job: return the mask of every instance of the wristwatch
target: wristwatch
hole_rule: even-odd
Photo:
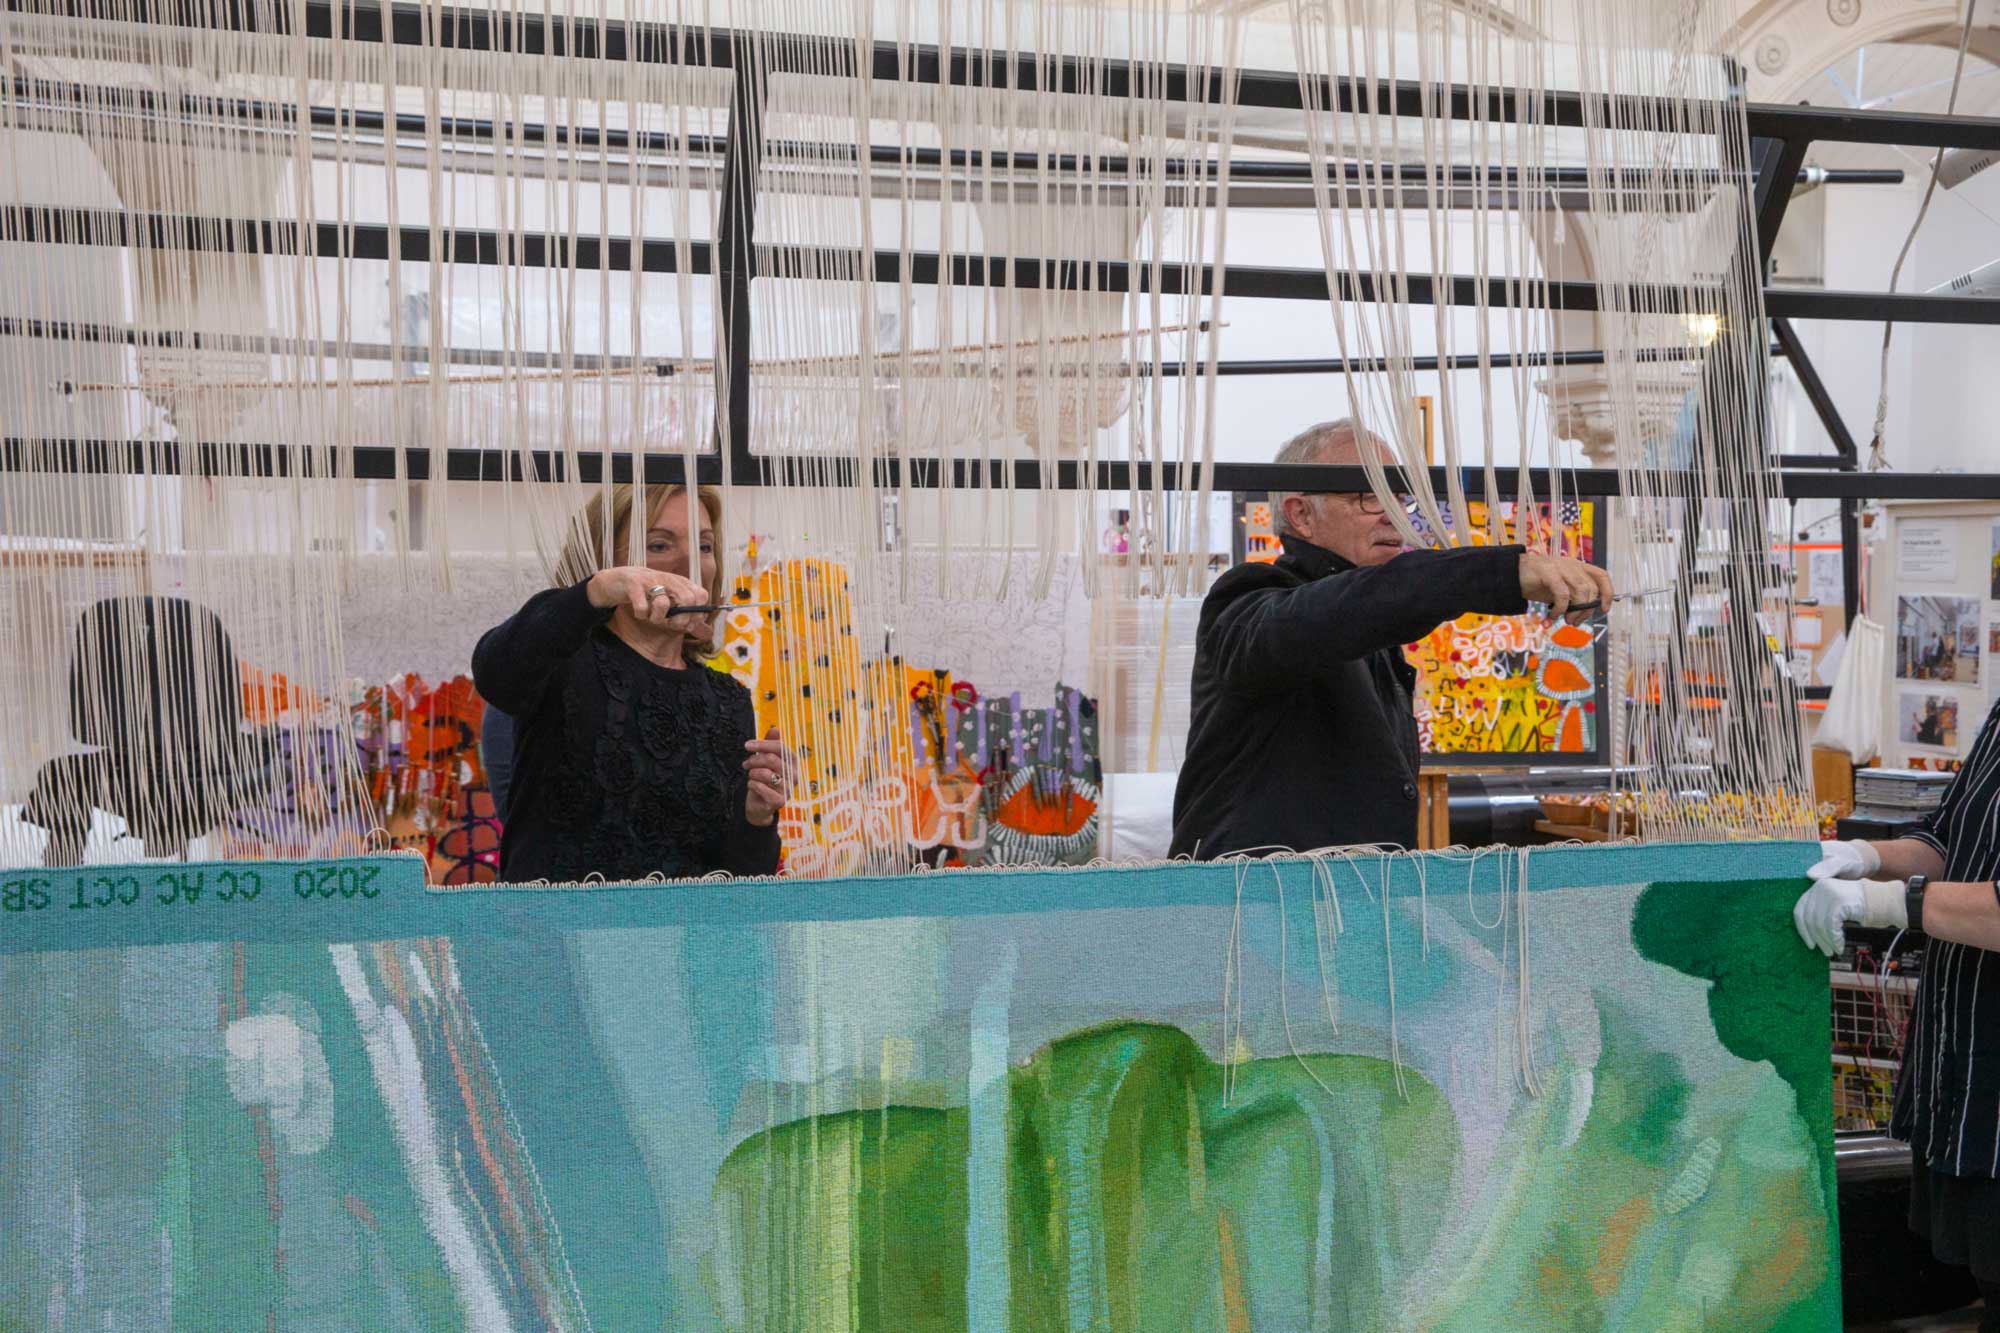
[[[1905,898],[1907,922],[1907,930],[1914,934],[1922,934],[1922,919],[1924,896],[1928,881],[1925,875],[1913,875],[1906,882],[1906,893]]]

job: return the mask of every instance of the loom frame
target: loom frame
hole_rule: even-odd
[[[138,16],[92,0],[64,0],[58,16],[231,28],[235,31],[581,58],[675,62],[733,71],[728,131],[688,146],[722,153],[721,213],[716,241],[687,246],[697,272],[715,273],[726,399],[717,415],[715,450],[694,459],[696,480],[754,486],[802,482],[839,486],[859,482],[859,459],[760,456],[751,440],[750,285],[782,255],[753,243],[755,180],[765,148],[760,130],[771,74],[808,71],[797,40],[753,30],[690,30],[628,19],[571,23],[452,7],[433,10],[332,0],[266,8],[247,0],[159,0]],[[2000,499],[2000,472],[1939,474],[1862,473],[1857,448],[1791,326],[1795,319],[2000,324],[2000,299],[1763,288],[1775,351],[1797,366],[1801,386],[1835,445],[1835,453],[1774,458],[1773,491],[1786,499],[1839,499],[1848,612],[1858,604],[1858,512],[1864,499]],[[1145,96],[1151,95],[1283,110],[1305,110],[1297,73],[1256,69],[1191,81],[1183,66],[1157,72],[1121,61],[879,42],[866,54],[873,79]],[[342,475],[360,479],[432,479],[432,450],[363,445],[310,451],[296,446],[0,437],[0,471],[107,472],[138,466],[203,475]],[[1754,103],[1746,108],[1761,260],[1767,259],[1813,142],[2000,149],[2000,119]],[[198,250],[222,235],[241,248],[279,254],[302,243],[327,256],[428,258],[428,228],[190,219],[118,213],[117,229],[142,224],[156,241],[174,235]],[[1182,490],[1201,484],[1201,467],[1106,461],[1091,471],[1070,461],[950,465],[951,482],[1023,489]],[[1110,292],[1151,286],[1135,264],[955,258],[954,280]],[[1216,490],[1353,490],[1368,485],[1362,468],[1222,462],[1205,470]],[[445,480],[562,480],[571,469],[555,451],[443,450]],[[1323,78],[1320,105],[1343,110],[1383,106],[1399,115],[1421,115],[1437,95],[1421,83]],[[448,236],[453,262],[560,263],[572,257],[562,239],[457,232]],[[1227,265],[1225,291],[1250,298],[1325,300],[1327,275],[1321,270]],[[141,344],[149,331],[0,315],[0,334]],[[71,244],[103,237],[66,235],[57,210],[15,205],[0,209],[0,239]],[[1508,90],[1451,86],[1440,97],[1450,115],[1518,119],[1522,98]],[[313,125],[425,133],[424,117],[310,108]],[[1322,358],[1220,362],[1219,375],[1325,373],[1370,367]],[[940,460],[875,460],[872,481],[882,487],[938,485],[948,476]],[[631,145],[621,132],[545,126],[519,128],[550,148]],[[1550,91],[1531,108],[1539,122],[1559,127],[1587,124],[1585,95]],[[673,272],[674,243],[632,238],[604,243],[629,266],[635,244],[645,272]],[[632,456],[576,455],[576,480],[631,479]],[[1567,470],[1568,493],[1603,498],[1621,493],[1615,469]],[[1550,283],[1565,310],[1597,309],[1597,282]],[[684,480],[683,456],[647,455],[639,467],[650,484]],[[836,69],[858,70],[864,53],[852,42],[813,39],[816,58],[834,52]],[[1389,285],[1383,275],[1341,276],[1351,299],[1372,300]],[[1505,499],[1515,488],[1508,478],[1488,497],[1483,469],[1466,468],[1462,477],[1468,497]],[[1163,273],[1162,292],[1208,291],[1217,274],[1204,266],[1190,284]],[[183,96],[183,108],[260,115],[261,108]],[[936,282],[940,257],[913,251],[910,280]],[[1422,305],[1435,299],[1428,277],[1407,278],[1397,296]],[[859,256],[880,277],[901,278],[901,254]],[[1603,352],[1567,351],[1536,358],[1550,364],[1601,364]],[[1486,297],[1496,307],[1516,304],[1509,282],[1490,280]],[[492,123],[453,121],[453,134],[492,138]],[[1249,164],[1248,174],[1284,178],[1292,164]],[[905,161],[900,150],[870,144],[870,161]],[[1467,359],[1425,357],[1417,369],[1451,368]],[[1454,298],[1471,298],[1475,280],[1456,277]],[[1433,486],[1445,490],[1445,469],[1431,468]]]

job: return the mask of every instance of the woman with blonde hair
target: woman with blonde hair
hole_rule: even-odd
[[[780,852],[775,817],[787,797],[786,754],[776,731],[758,739],[750,693],[731,677],[701,664],[713,651],[714,615],[685,609],[719,603],[720,496],[713,489],[668,487],[648,491],[640,564],[628,564],[636,505],[634,487],[618,484],[593,499],[575,517],[551,589],[534,595],[512,618],[483,635],[473,657],[474,682],[485,700],[513,718],[512,772],[501,849],[501,879],[510,881],[699,876],[719,870],[741,875],[775,873]]]

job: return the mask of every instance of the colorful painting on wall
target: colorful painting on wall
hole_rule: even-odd
[[[1596,638],[1589,626],[1552,625],[1537,616],[1500,617],[1472,614],[1440,626],[1424,639],[1406,647],[1406,657],[1418,671],[1415,704],[1421,750],[1431,756],[1519,755],[1597,757],[1602,747]],[[1529,524],[1518,524],[1512,503],[1501,507],[1502,538],[1506,543],[1551,539],[1562,549],[1589,561],[1594,558],[1594,507],[1588,502],[1568,502],[1562,508],[1559,531],[1553,528],[1548,505],[1536,506]],[[1468,517],[1480,545],[1490,540],[1487,505],[1468,501]]]
[[[426,891],[416,859],[13,873],[0,894],[0,977],[11,1011],[0,1041],[0,1210],[13,1224],[0,1264],[0,1327],[795,1330],[1775,1328],[1839,1328],[1827,969],[1796,937],[1789,913],[1815,846],[1733,844],[1077,870],[800,883]]]

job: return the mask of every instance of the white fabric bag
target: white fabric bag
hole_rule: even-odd
[[[1816,748],[1843,751],[1857,764],[1871,762],[1880,752],[1884,660],[1886,652],[1886,629],[1864,615],[1858,616],[1848,632],[1846,645],[1813,743]]]

